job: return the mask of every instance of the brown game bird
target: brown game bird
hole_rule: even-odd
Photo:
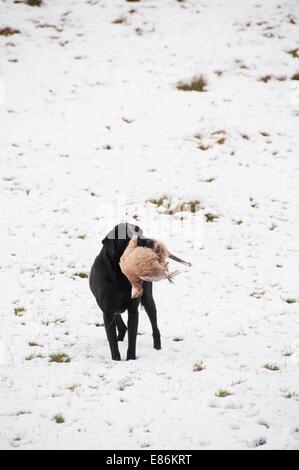
[[[166,279],[171,283],[173,283],[173,278],[180,273],[179,271],[169,272],[169,263],[167,262],[167,258],[171,259],[188,266],[191,266],[191,263],[184,261],[170,253],[164,243],[154,239],[152,248],[138,246],[138,237],[134,237],[129,243],[120,260],[120,267],[122,272],[128,279],[132,285],[132,298],[142,297],[143,289],[142,285],[144,281],[154,282]]]

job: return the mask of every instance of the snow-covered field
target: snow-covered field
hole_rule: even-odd
[[[299,153],[299,86],[295,74],[299,72],[299,9],[297,0],[184,0],[145,0],[136,2],[121,0],[45,0],[40,8],[8,0],[0,0],[0,207],[0,448],[39,449],[59,448],[159,449],[299,449]],[[177,277],[175,288],[164,282],[155,285],[163,351],[153,350],[151,331],[145,312],[141,311],[136,361],[112,363],[100,312],[90,293],[86,276],[101,245],[101,239],[117,222],[136,221],[148,235],[161,238],[179,256],[192,261],[194,266]],[[206,92],[177,90],[177,82],[203,74],[207,82]],[[199,211],[176,211],[181,203],[193,201]],[[66,363],[50,362],[57,353],[65,354]],[[125,360],[126,342],[120,345]]]

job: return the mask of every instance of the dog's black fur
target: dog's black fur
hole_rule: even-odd
[[[119,361],[121,359],[118,347],[118,341],[123,341],[127,330],[128,330],[128,343],[127,360],[136,359],[136,341],[139,315],[138,308],[141,302],[145,309],[152,325],[154,345],[154,349],[161,349],[161,343],[160,334],[157,323],[157,312],[152,292],[152,282],[144,282],[143,286],[144,290],[141,299],[131,299],[131,284],[121,271],[119,266],[119,262],[122,255],[134,233],[138,233],[138,245],[152,247],[154,241],[144,237],[141,229],[135,225],[124,223],[116,226],[106,237],[102,242],[103,246],[92,267],[90,277],[90,288],[96,299],[98,305],[103,312],[106,332],[111,351],[112,359]],[[120,314],[128,310],[128,328],[125,324]]]

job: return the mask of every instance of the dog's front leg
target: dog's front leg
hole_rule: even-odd
[[[138,318],[139,320],[138,306],[134,306],[135,302],[134,301],[133,305],[128,308],[128,343],[127,360],[135,360],[136,358],[136,341],[138,329]]]
[[[121,359],[120,353],[118,348],[118,344],[116,326],[116,322],[114,314],[104,314],[104,322],[107,336],[111,352],[112,359],[118,361],[122,360]]]

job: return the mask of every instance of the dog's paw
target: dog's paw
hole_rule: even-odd
[[[136,360],[136,354],[130,353],[128,350],[127,357],[127,361],[132,360]]]
[[[119,353],[117,354],[113,354],[112,356],[112,360],[117,361],[121,361],[121,357]]]

